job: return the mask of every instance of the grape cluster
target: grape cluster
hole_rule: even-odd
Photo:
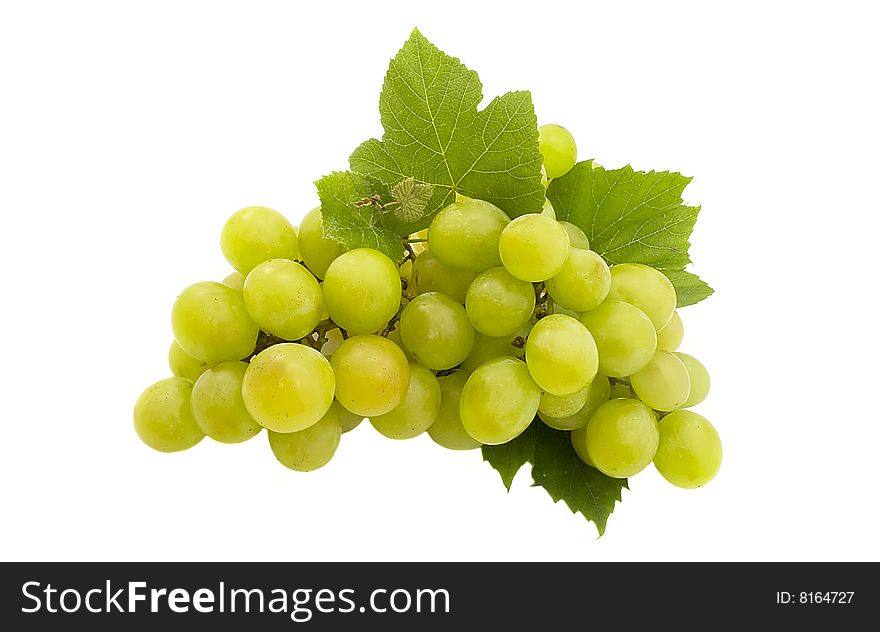
[[[236,270],[221,283],[200,282],[181,292],[172,309],[173,342],[168,356],[173,377],[153,384],[140,397],[133,412],[136,432],[149,447],[168,452],[191,448],[205,436],[227,444],[249,440],[265,428],[274,457],[291,469],[308,472],[326,464],[336,452],[342,435],[367,418],[379,433],[393,439],[409,439],[425,432],[443,448],[462,450],[511,442],[537,418],[554,429],[569,432],[574,450],[585,463],[612,477],[631,477],[652,462],[666,479],[683,488],[699,487],[713,478],[721,463],[721,445],[713,425],[689,408],[706,399],[710,375],[696,358],[676,351],[684,336],[673,285],[661,272],[639,263],[608,266],[579,227],[557,219],[549,201],[542,212],[512,219],[488,201],[461,197],[438,212],[427,230],[406,239],[408,255],[401,266],[379,251],[367,248],[347,249],[324,234],[320,207],[309,212],[297,230],[281,214],[262,206],[237,211],[222,228],[221,251]],[[547,179],[563,176],[576,162],[575,142],[564,128],[548,124],[538,131]]]

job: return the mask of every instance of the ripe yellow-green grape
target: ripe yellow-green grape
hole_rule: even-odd
[[[375,335],[360,335],[345,340],[331,357],[331,364],[336,376],[336,399],[351,412],[370,418],[389,412],[399,405],[407,391],[410,380],[410,367],[406,357],[399,347],[386,338]]]
[[[319,279],[323,279],[331,263],[339,256],[345,252],[345,248],[334,240],[324,236],[322,214],[319,206],[309,212],[303,219],[299,228],[298,237],[299,247],[302,258],[309,270]]]
[[[500,209],[489,202],[473,199],[463,199],[447,206],[434,217],[428,233],[428,247],[435,257],[447,266],[473,272],[480,272],[501,264],[498,247],[499,239],[504,228],[510,221],[507,215]]]
[[[626,377],[644,368],[652,358],[656,350],[656,332],[650,319],[638,308],[628,303],[607,300],[597,308],[581,315],[581,321],[591,333],[597,347],[599,356],[599,372],[610,377]]]
[[[259,328],[248,313],[241,295],[228,286],[213,282],[201,282],[188,287],[177,297],[172,310],[172,328],[176,341],[185,352],[200,360],[215,364],[223,361],[245,359],[254,352]]]
[[[534,287],[529,283],[516,278],[503,267],[499,266],[481,273],[473,282],[467,291],[465,302],[468,317],[475,329],[486,336],[499,337],[512,334],[527,324],[531,317],[536,303]]]
[[[322,418],[333,402],[336,379],[330,364],[322,354],[312,348],[296,343],[285,343],[270,346],[252,359],[243,379],[242,393],[246,409],[260,425],[275,432],[288,433],[304,430]]]
[[[203,373],[198,379],[193,387],[191,404],[193,415],[199,427],[208,437],[223,443],[239,443],[247,440],[259,433],[262,428],[252,417],[245,406],[242,393],[243,379],[249,364],[241,361],[230,361],[219,364]]]
[[[570,442],[578,457],[587,465],[596,468],[592,461],[586,448],[586,429],[587,423],[573,430],[570,434]]]
[[[397,312],[400,305],[402,287],[398,267],[384,253],[368,248],[360,248],[343,253],[331,263],[324,278],[323,289],[325,305],[331,319],[350,334],[367,334],[376,332],[383,328]]]
[[[559,221],[560,225],[564,228],[569,237],[569,242],[571,247],[580,249],[589,250],[589,241],[584,231],[574,224],[567,221]]]
[[[556,216],[555,210],[550,200],[545,198],[543,208],[541,214],[545,216],[549,217],[555,220]]]
[[[611,284],[608,296],[609,301],[622,301],[636,306],[650,318],[656,330],[662,330],[670,320],[676,307],[676,295],[674,286],[668,278],[656,269],[640,264],[625,263],[616,265],[611,268]]]
[[[674,355],[683,362],[689,376],[690,390],[689,396],[682,407],[687,408],[694,406],[705,400],[708,395],[710,388],[710,376],[705,366],[696,358],[686,353],[676,352]]]
[[[536,414],[540,400],[541,390],[531,377],[525,363],[509,356],[488,361],[471,374],[462,390],[459,409],[461,422],[468,434],[482,444],[497,445],[512,440],[526,429]]]
[[[589,311],[599,306],[609,294],[611,283],[611,275],[608,267],[600,256],[591,250],[571,248],[567,259],[558,273],[546,281],[547,290],[553,300],[565,308],[578,312]]]
[[[236,271],[229,274],[222,282],[224,284],[241,294],[243,292],[244,276],[241,272]]]
[[[417,295],[429,292],[441,292],[459,303],[464,304],[467,290],[479,273],[456,269],[444,264],[429,250],[419,255],[413,264],[411,280],[413,293]]]
[[[474,340],[474,331],[464,307],[446,295],[436,292],[430,292],[416,297],[403,309],[399,325],[401,339],[406,350],[421,364],[433,370],[443,370],[452,368],[461,363],[471,351]]]
[[[466,450],[479,448],[482,444],[471,437],[463,427],[460,416],[460,403],[461,393],[469,375],[466,371],[458,370],[450,374],[437,378],[441,391],[441,397],[440,408],[434,421],[428,429],[428,434],[434,442],[445,448],[453,450]]]
[[[254,206],[239,210],[228,219],[221,232],[221,248],[225,257],[234,268],[245,275],[262,262],[271,259],[299,259],[299,250],[296,232],[286,218],[276,211],[265,207]]]
[[[166,452],[182,451],[192,447],[201,441],[204,435],[194,418],[190,407],[193,384],[191,380],[179,376],[159,381],[147,388],[137,400],[134,411],[134,424],[136,432],[144,443],[157,451]]]
[[[331,459],[337,450],[342,433],[342,429],[336,406],[331,406],[319,421],[305,429],[297,432],[285,433],[268,432],[270,448],[278,461],[287,468],[303,472],[313,471],[327,464]]]
[[[437,379],[431,371],[416,363],[410,363],[410,380],[408,389],[399,405],[386,414],[370,417],[370,423],[381,434],[389,438],[400,440],[412,438],[425,432],[435,420],[440,409],[441,391]]]
[[[553,124],[548,124],[538,127],[539,139],[539,149],[543,157],[543,166],[548,179],[558,178],[566,174],[575,165],[577,158],[577,150],[575,142],[570,132],[561,126]]]
[[[687,402],[690,391],[690,380],[686,366],[676,355],[665,351],[657,351],[649,363],[642,369],[632,375],[630,380],[637,397],[656,411],[670,411],[680,408]]]
[[[205,362],[187,354],[175,340],[169,348],[168,360],[169,366],[174,376],[186,378],[194,382],[203,373],[214,364]]]
[[[538,416],[549,427],[559,430],[572,430],[580,428],[586,425],[591,417],[600,406],[609,400],[611,392],[611,388],[608,378],[602,375],[597,375],[587,390],[587,399],[581,408],[569,416],[558,417],[550,414],[546,411],[542,411],[539,404]]]
[[[544,391],[559,396],[571,395],[585,388],[597,374],[599,363],[598,350],[590,332],[581,322],[569,316],[561,314],[555,314],[544,317],[535,324],[530,333],[526,345],[525,352],[526,364],[533,379]]]
[[[683,323],[676,309],[667,325],[657,332],[657,349],[670,352],[676,351],[682,342],[684,334]]]
[[[364,417],[349,411],[336,400],[332,406],[337,409],[337,414],[338,414],[343,434],[352,431],[363,422]]]
[[[629,399],[613,399],[599,407],[589,420],[584,437],[586,450],[594,466],[608,476],[616,478],[626,478],[641,472],[653,459],[659,443],[659,431],[656,417],[651,409],[645,404],[637,400]]]
[[[690,489],[702,486],[712,480],[720,468],[722,457],[722,446],[717,432],[710,422],[700,415],[688,410],[680,410],[669,414],[660,421],[659,428],[660,435],[659,444],[654,460],[655,467],[666,480],[679,487]]]
[[[564,228],[554,219],[538,214],[527,214],[516,218],[504,228],[499,241],[499,252],[504,267],[516,278],[529,282],[537,282],[544,281],[558,274],[569,255],[569,238]]]
[[[313,331],[320,320],[323,310],[323,300],[320,286],[314,276],[303,266],[293,261],[281,259],[272,259],[259,264],[246,277],[243,290],[243,298],[249,314],[263,330],[285,340],[299,340]]]
[[[542,392],[538,410],[538,415],[545,415],[550,418],[564,418],[572,416],[577,412],[582,409],[588,398],[590,390],[590,384],[574,394],[563,396],[554,395],[546,391]]]
[[[496,337],[486,336],[477,332],[474,339],[474,344],[470,353],[461,365],[464,370],[472,372],[488,361],[497,357],[508,356],[523,359],[525,352],[525,341],[531,328],[527,323],[514,333],[507,336]]]

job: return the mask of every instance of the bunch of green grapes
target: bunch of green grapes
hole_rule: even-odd
[[[541,212],[512,218],[490,202],[456,195],[456,200],[435,214],[428,228],[407,238],[407,258],[399,262],[372,248],[349,249],[325,235],[321,208],[315,208],[295,228],[278,212],[261,206],[243,209],[229,218],[221,233],[222,252],[235,270],[222,283],[199,282],[183,290],[173,305],[169,365],[174,376],[148,387],[136,404],[134,418],[137,433],[148,446],[167,453],[193,447],[205,436],[226,444],[249,440],[265,429],[272,454],[286,467],[305,472],[325,466],[337,451],[342,436],[367,419],[375,430],[394,441],[426,435],[444,448],[462,450],[510,442],[535,422],[570,434],[573,449],[586,464],[611,477],[630,477],[652,462],[666,479],[681,487],[698,487],[710,481],[720,466],[721,448],[717,433],[705,418],[689,409],[707,398],[710,375],[696,358],[677,351],[684,335],[673,284],[658,270],[634,262],[609,266],[580,227],[559,219],[549,200]],[[576,163],[576,145],[563,127],[548,124],[538,130],[547,181],[564,176]]]

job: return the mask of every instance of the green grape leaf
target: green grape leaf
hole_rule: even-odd
[[[669,278],[676,290],[678,308],[695,304],[707,298],[713,294],[714,290],[708,284],[695,274],[684,270],[663,270],[664,274]]]
[[[608,518],[613,511],[616,503],[621,501],[622,489],[628,488],[627,480],[611,478],[582,462],[570,444],[570,433],[552,429],[536,419],[525,432],[510,442],[496,446],[482,446],[483,459],[499,472],[505,485],[509,489],[516,472],[527,462],[532,464],[533,484],[544,488],[555,502],[562,500],[575,513],[579,513],[596,525],[599,535],[604,534]]]
[[[371,178],[351,172],[334,172],[317,181],[316,185],[321,203],[324,235],[349,248],[367,247],[379,250],[398,263],[403,259],[405,252],[396,220],[376,207],[391,200],[390,193],[387,186]]]
[[[416,29],[389,65],[380,98],[380,113],[384,131],[382,140],[372,139],[361,144],[350,157],[351,170],[377,178],[389,187],[409,176],[434,187],[433,196],[416,230],[426,227],[436,211],[455,200],[455,192],[492,202],[512,217],[542,210],[544,195],[540,171],[542,160],[538,147],[537,121],[529,92],[512,92],[495,98],[482,110],[476,109],[484,97],[477,73],[467,69],[458,59],[445,55]]]
[[[491,466],[499,472],[503,482],[509,493],[514,477],[524,464],[534,461],[535,451],[535,432],[531,426],[514,440],[495,446],[482,446],[483,460],[489,462]]]
[[[707,284],[691,273],[682,271],[691,261],[689,255],[689,238],[701,208],[682,204],[683,190],[691,179],[674,172],[638,172],[628,166],[610,171],[594,165],[591,160],[577,164],[568,174],[552,181],[548,189],[548,195],[559,219],[570,221],[583,229],[590,241],[591,248],[604,257],[609,264],[629,262],[649,265],[666,273],[676,287],[680,306],[691,305],[709,296],[713,292]]]
[[[434,193],[434,187],[429,185],[418,182],[412,177],[407,177],[392,187],[391,192],[395,205],[392,209],[393,214],[399,221],[408,223],[417,222],[425,215],[427,207]]]

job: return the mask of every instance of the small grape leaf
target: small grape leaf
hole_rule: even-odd
[[[621,501],[622,488],[628,488],[627,480],[608,477],[582,462],[570,444],[570,433],[552,429],[536,419],[524,433],[508,443],[496,446],[482,446],[483,459],[499,472],[505,485],[509,489],[516,472],[527,462],[532,464],[533,484],[544,488],[554,501],[564,501],[572,512],[581,514],[596,525],[599,535],[604,534],[608,518],[617,502]]]
[[[406,177],[391,188],[391,195],[395,204],[392,209],[392,213],[399,221],[409,223],[418,222],[425,214],[428,205],[435,191],[433,186],[418,182],[413,177]]]
[[[367,247],[381,251],[398,264],[403,259],[405,252],[400,234],[395,230],[396,226],[393,218],[384,218],[382,212],[369,202],[375,197],[378,204],[391,200],[388,187],[377,181],[362,175],[350,172],[334,172],[316,181],[316,185],[321,203],[324,235],[349,248]]]
[[[684,270],[663,270],[664,274],[669,278],[676,290],[678,308],[695,304],[712,295],[715,291],[708,284],[695,274]]]
[[[689,255],[689,239],[698,215],[700,208],[683,204],[682,198],[683,190],[691,179],[675,172],[638,172],[627,166],[613,171],[594,165],[591,160],[576,164],[569,173],[552,181],[547,194],[556,211],[558,219],[570,221],[584,230],[593,249],[610,263],[643,263],[667,273],[676,272],[675,279],[682,292],[680,306],[697,302],[711,294],[711,289],[702,281],[683,276],[682,270],[691,262]]]
[[[538,148],[537,121],[529,92],[511,92],[494,99],[481,111],[476,110],[483,98],[482,87],[476,72],[469,70],[457,59],[444,54],[415,28],[409,39],[390,63],[380,97],[380,113],[384,131],[382,140],[370,139],[359,146],[350,157],[350,169],[376,178],[389,186],[407,177],[434,186],[434,194],[417,230],[428,227],[433,213],[454,200],[455,192],[493,202],[512,217],[542,210],[544,195],[541,174],[542,159]]]

